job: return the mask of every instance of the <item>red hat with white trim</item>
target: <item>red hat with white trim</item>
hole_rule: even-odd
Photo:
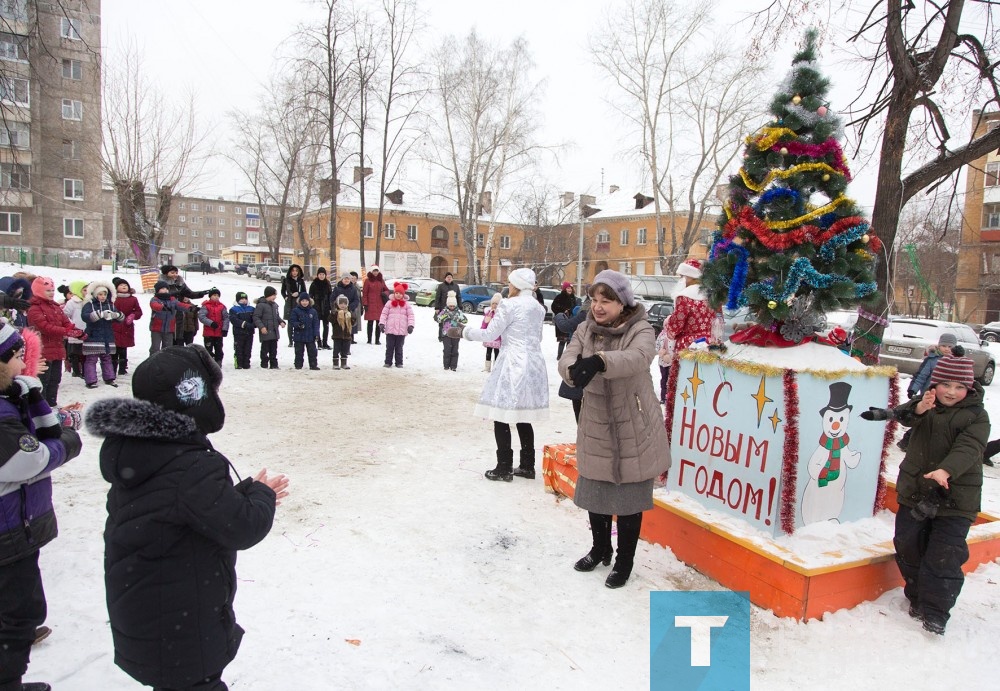
[[[688,259],[679,266],[677,270],[678,275],[699,279],[702,277],[702,262],[695,259]]]

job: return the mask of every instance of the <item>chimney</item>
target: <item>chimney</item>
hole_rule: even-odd
[[[609,190],[609,194],[613,194],[620,190],[620,187],[617,185],[610,185]]]
[[[373,169],[369,167],[361,167],[355,166],[353,170],[353,182],[356,183],[371,175],[372,175]]]
[[[596,197],[593,195],[587,195],[581,194],[579,200],[581,206],[592,205],[596,203]]]
[[[637,193],[634,197],[635,201],[635,209],[640,210],[644,208],[653,201],[653,198],[646,196],[641,193]]]
[[[399,189],[391,192],[387,192],[385,195],[389,200],[392,204],[399,205],[403,205],[403,198],[404,192]]]
[[[561,197],[562,202],[561,206],[564,207],[571,205],[573,203],[575,196],[574,192],[568,191],[562,194]]]
[[[483,191],[480,195],[480,199],[478,207],[478,215],[488,214],[492,213],[492,191]]]

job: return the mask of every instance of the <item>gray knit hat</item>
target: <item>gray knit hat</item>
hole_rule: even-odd
[[[957,338],[955,334],[948,332],[946,332],[941,334],[938,341],[938,345],[944,346],[948,346],[953,347],[957,345]]]
[[[631,307],[636,305],[635,297],[628,277],[619,272],[608,269],[601,272],[596,276],[592,284],[590,293],[593,294],[593,286],[599,284],[605,284],[610,288],[624,305]]]

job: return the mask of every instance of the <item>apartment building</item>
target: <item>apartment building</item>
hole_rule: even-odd
[[[486,250],[491,230],[490,198],[485,196],[475,232],[476,238],[475,261],[483,268],[484,282],[505,282],[511,270],[525,265],[534,268],[542,285],[557,285],[565,280],[576,282],[581,232],[583,236],[583,283],[589,283],[599,271],[610,268],[634,275],[661,274],[652,199],[641,194],[631,195],[617,189],[599,198],[565,193],[544,222],[526,223],[501,212],[492,222],[493,240],[487,263]],[[380,268],[386,276],[429,276],[441,279],[448,270],[464,282],[471,273],[458,217],[450,206],[435,198],[414,196],[405,200],[403,190],[388,192],[380,243]],[[377,209],[367,208],[364,221],[365,262],[361,262],[360,239],[362,233],[360,207],[348,192],[338,205],[336,253],[338,271],[359,270],[375,262],[375,228]],[[318,266],[330,267],[329,231],[330,207],[304,212],[303,217],[304,243],[296,236],[293,241],[297,260],[304,265],[307,275]],[[716,223],[713,215],[701,224],[700,239],[689,255],[703,257],[708,247],[704,243]],[[581,228],[579,207],[582,203],[585,217]]]
[[[0,0],[0,256],[9,260],[11,253],[22,255],[24,261],[77,268],[99,267],[103,238],[100,150],[101,134],[100,47],[100,0],[65,0],[60,4],[11,0]]]
[[[994,151],[969,164],[966,177],[966,190],[961,242],[958,259],[958,268],[955,292],[955,319],[971,323],[983,323],[1000,320],[1000,153]],[[976,138],[1000,125],[1000,112],[972,111],[972,127]]]

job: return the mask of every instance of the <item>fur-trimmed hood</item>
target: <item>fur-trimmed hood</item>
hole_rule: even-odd
[[[131,398],[104,398],[88,406],[84,422],[89,432],[97,437],[119,436],[170,440],[196,434],[197,428],[194,419],[187,415],[167,409],[152,402]]]
[[[101,278],[93,281],[87,286],[87,294],[88,298],[93,300],[96,299],[95,290],[99,288],[104,288],[107,292],[107,301],[113,301],[117,293],[115,286],[109,281]]]

